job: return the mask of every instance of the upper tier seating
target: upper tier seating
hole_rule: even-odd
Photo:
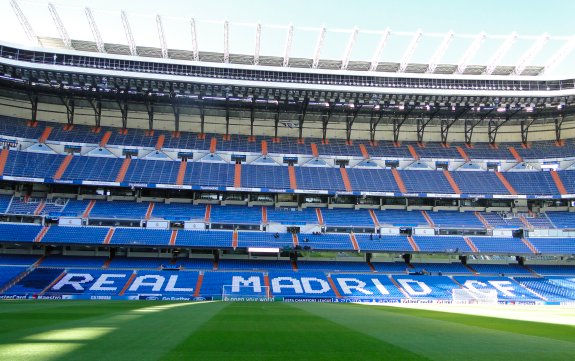
[[[509,193],[503,184],[496,175],[495,173],[482,171],[456,171],[450,173],[453,179],[463,194],[509,194]]]
[[[457,228],[486,228],[483,224],[475,214],[474,212],[467,212],[445,211],[441,211],[437,212],[426,212],[431,219],[436,227],[448,228],[452,227]]]
[[[155,203],[151,217],[152,218],[162,218],[168,220],[178,220],[182,221],[191,220],[195,220],[203,222],[205,217],[206,209],[206,205],[194,205],[190,203],[175,203],[173,202],[169,204],[163,203]]]
[[[571,212],[547,212],[546,215],[555,228],[562,229],[575,229],[575,213]]]
[[[368,234],[355,234],[355,237],[358,244],[360,250],[367,252],[371,251],[375,252],[394,251],[411,251],[413,250],[408,241],[407,237],[402,235],[392,236],[366,235]]]
[[[517,264],[469,264],[470,267],[478,273],[483,275],[488,274],[498,274],[496,275],[503,274],[507,275],[514,274],[521,274],[530,275],[531,273],[528,269],[524,267]]]
[[[297,264],[298,270],[303,271],[311,271],[334,272],[372,272],[372,271],[368,264],[364,262],[342,261],[333,262],[329,261],[314,261],[300,260]]]
[[[324,222],[327,226],[368,227],[374,227],[373,221],[368,210],[362,209],[358,210],[350,209],[321,209],[322,214]]]
[[[309,246],[313,250],[337,250],[348,251],[353,250],[353,246],[349,234],[325,233],[321,233],[319,234],[302,234],[298,235],[299,241],[299,245],[302,247]]]
[[[433,274],[443,273],[450,274],[458,274],[462,273],[466,274],[470,274],[473,272],[461,263],[412,263],[412,265],[416,271],[422,271],[429,272]]]
[[[354,141],[353,145],[347,145],[343,139],[330,139],[328,144],[322,144],[320,139],[305,138],[304,144],[299,144],[296,138],[282,138],[279,143],[274,143],[270,137],[256,136],[254,142],[249,142],[246,135],[231,135],[231,140],[223,140],[222,134],[207,134],[201,139],[197,133],[182,132],[175,138],[170,132],[157,130],[150,136],[145,130],[130,128],[125,135],[116,128],[103,127],[99,132],[93,132],[90,126],[75,124],[72,130],[65,130],[62,123],[39,122],[35,127],[28,126],[25,120],[4,116],[0,116],[0,135],[31,140],[36,140],[40,138],[46,126],[53,128],[47,142],[65,142],[98,145],[106,131],[110,131],[111,135],[107,143],[111,145],[154,148],[160,136],[164,136],[163,148],[198,151],[209,151],[212,138],[217,138],[217,150],[227,151],[261,153],[261,140],[267,140],[269,154],[312,155],[310,143],[315,143],[320,155],[337,156],[363,156],[358,145],[363,144],[371,157],[384,157],[412,159],[408,146],[412,146],[420,158],[461,159],[456,146],[462,147],[471,159],[503,160],[515,160],[508,148],[513,146],[523,159],[533,159],[567,157],[573,157],[573,147],[566,145],[558,148],[552,141],[543,141],[531,142],[528,148],[524,148],[521,143],[500,143],[496,149],[485,143],[475,143],[471,148],[463,144],[452,144],[448,147],[444,147],[439,143],[427,143],[422,147],[413,142],[406,142],[397,147],[390,141],[382,141],[373,146],[367,141]]]
[[[37,262],[40,256],[36,255],[20,255],[4,254],[0,254],[0,265],[5,266],[30,266]]]
[[[429,226],[427,221],[420,211],[387,210],[374,210],[380,225],[385,226],[385,225],[400,226],[412,227],[421,226]]]
[[[575,266],[561,265],[529,265],[528,267],[532,270],[538,274],[546,276],[553,275],[562,275],[575,276]]]
[[[300,210],[296,208],[281,208],[267,207],[267,214],[268,222],[272,223],[272,222],[289,225],[297,225],[314,224],[318,224],[318,221],[315,208],[304,208]]]
[[[74,156],[60,179],[64,181],[89,181],[112,182],[119,180],[132,183],[153,182],[160,184],[175,184],[181,163],[173,161],[132,159],[123,178],[120,171],[125,159],[117,158],[86,156]],[[64,159],[63,155],[13,151],[9,152],[4,175],[52,179]],[[182,181],[184,185],[211,187],[233,187],[236,174],[235,164],[207,162],[188,162]],[[295,171],[295,181],[297,189],[339,191],[345,191],[344,178],[339,168],[296,166]],[[267,165],[242,165],[240,186],[287,189],[292,188],[287,167]],[[346,170],[352,191],[398,192],[399,188],[390,169],[351,168]],[[462,193],[467,194],[509,194],[503,183],[493,172],[481,171],[455,171],[450,173]],[[400,170],[398,172],[408,192],[454,194],[453,189],[443,172],[428,170]],[[505,172],[504,175],[519,194],[538,195],[552,195],[560,193],[548,172],[523,172]],[[566,186],[572,186],[568,181],[575,171],[561,171],[561,177],[565,179]]]
[[[12,199],[12,196],[6,195],[1,195],[0,193],[0,213],[6,213]]]
[[[261,207],[257,206],[256,207],[236,206],[231,205],[223,206],[214,205],[211,207],[210,218],[211,223],[240,224],[248,224],[259,225],[262,220],[262,212]]]
[[[115,201],[111,202],[105,201],[96,201],[90,213],[90,218],[104,218],[133,219],[137,219],[137,220],[145,218],[148,209],[149,203],[145,202],[140,203],[127,201]]]
[[[429,192],[433,193],[433,192],[445,194],[453,193],[453,190],[447,179],[442,172],[429,170],[414,170],[412,171],[399,171],[408,192],[422,193]]]
[[[177,234],[176,243],[177,246],[197,247],[220,248],[232,248],[232,232],[228,231],[209,231],[187,230],[179,230]]]
[[[298,189],[307,189],[311,190],[316,189],[328,189],[340,191],[345,191],[345,187],[341,175],[340,170],[336,168],[303,167],[295,167],[295,172]]]
[[[528,254],[532,253],[530,249],[518,238],[487,237],[469,237],[470,239],[475,245],[480,252],[487,253],[491,252],[498,253]]]
[[[462,236],[413,236],[413,239],[423,252],[472,252]]]
[[[57,226],[51,226],[45,235],[42,239],[42,243],[50,244],[53,243],[71,243],[102,244],[104,241],[109,229],[106,227],[79,227]]]
[[[90,157],[74,156],[63,174],[62,179],[69,180],[80,180],[103,181],[111,182],[115,181],[124,160],[119,158],[97,157]],[[50,177],[55,173],[55,169],[50,175]]]
[[[547,195],[560,194],[554,182],[550,172],[533,171],[529,172],[522,171],[524,172],[506,172],[505,177],[512,185],[515,190],[518,194],[536,194]]]
[[[175,184],[177,179],[178,171],[180,166],[180,162],[160,160],[132,160],[125,176],[124,181],[128,182],[139,183]]]
[[[394,179],[392,171],[388,169],[369,169],[349,168],[347,171],[352,189],[376,192],[398,192],[400,191],[397,184]]]
[[[115,230],[110,242],[111,245],[136,245],[165,246],[169,245],[171,234],[171,230],[144,229],[134,228],[122,228],[118,227]]]
[[[238,234],[238,247],[274,247],[282,249],[288,247],[286,248],[291,248],[293,245],[292,235],[289,233],[285,233],[277,234],[277,239],[275,233],[265,232],[259,232],[240,231]]]
[[[241,186],[251,188],[267,188],[290,189],[290,184],[288,170],[285,166],[260,166],[247,164],[242,166],[241,179]]]
[[[26,152],[10,151],[8,157],[3,174],[5,176],[15,176],[35,178],[52,178],[58,169],[65,156],[62,155]],[[90,158],[84,157],[81,158],[85,160]]]
[[[4,223],[0,223],[0,242],[33,242],[38,234],[42,228],[40,225],[32,224],[24,224]]]
[[[529,238],[529,240],[534,247],[541,253],[554,254],[575,254],[575,238]]]

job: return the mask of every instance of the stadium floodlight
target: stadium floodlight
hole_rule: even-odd
[[[525,69],[528,63],[542,50],[544,46],[550,38],[549,33],[543,33],[537,40],[521,57],[516,63],[514,72],[511,74],[516,75],[520,75]]]
[[[454,32],[450,31],[444,38],[438,49],[435,52],[430,60],[426,73],[433,73],[435,70],[439,62],[442,58],[447,50],[454,37]]]
[[[136,46],[131,29],[126,12],[122,10],[121,13],[121,17],[127,41],[129,46],[131,56],[137,56],[137,50]]]
[[[59,33],[65,47],[69,49],[72,49],[71,40],[66,29],[63,24],[59,15],[55,7],[52,3],[48,3],[48,7],[51,15]]]
[[[94,18],[92,12],[90,8],[86,7],[85,9],[85,13],[96,44],[97,50],[102,53],[106,52],[105,51],[104,43],[103,43],[101,35]]]
[[[37,36],[26,17],[19,6],[16,0],[10,0],[11,7],[12,7],[18,19],[26,34],[30,41],[32,41],[33,45],[38,46],[39,44],[39,40]]]
[[[356,26],[352,31],[349,39],[348,44],[344,53],[342,61],[341,70],[347,70],[353,48],[357,39],[357,37],[359,30]]]
[[[486,37],[486,32],[481,32],[474,40],[464,54],[460,60],[457,69],[456,74],[463,74],[468,65],[470,61],[478,51]]]
[[[223,57],[224,63],[229,63],[229,21],[225,20],[223,26],[224,24],[224,53]]]
[[[292,45],[293,37],[293,32],[294,28],[293,24],[288,25],[288,30],[284,52],[282,67],[287,67],[289,64],[289,59]]]
[[[423,34],[421,30],[418,30],[413,37],[401,60],[400,65],[398,72],[405,72],[405,71],[414,52]]]
[[[256,26],[255,49],[254,47],[254,65],[259,65],[260,50],[260,46],[261,42],[260,43],[261,37],[261,24],[258,23]]]
[[[168,51],[167,44],[163,28],[162,20],[160,15],[157,15],[156,18],[157,29],[159,37],[161,47],[162,55],[163,58],[166,59],[168,58]]]
[[[552,69],[563,61],[568,54],[572,52],[575,47],[575,35],[569,39],[565,43],[556,53],[551,56],[547,62],[544,67],[544,72],[548,72],[551,68]]]
[[[192,18],[190,22],[191,28],[192,48],[192,55],[193,61],[199,61],[199,57],[198,44],[197,38],[196,23],[194,18]]]
[[[512,32],[497,50],[496,52],[490,60],[485,72],[486,75],[491,75],[515,42],[519,35],[515,32]]]
[[[319,60],[325,37],[326,33],[326,29],[324,25],[320,30],[314,53],[314,57],[312,65],[312,68],[315,69],[317,68],[319,64]]]
[[[388,28],[383,32],[377,47],[371,60],[369,71],[374,71],[376,70],[382,53],[387,43],[387,41],[391,32],[389,28]]]

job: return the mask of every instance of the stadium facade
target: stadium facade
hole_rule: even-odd
[[[496,291],[500,300],[511,302],[570,302],[574,301],[575,207],[574,78],[547,78],[544,67],[527,67],[528,57],[515,66],[455,64],[410,64],[408,57],[396,63],[335,61],[273,57],[191,52],[113,44],[36,37],[39,46],[0,43],[0,175],[3,188],[0,192],[0,264],[5,271],[0,281],[0,297],[218,298],[224,296],[297,299],[406,301],[413,300],[451,300],[453,288]],[[338,261],[313,261],[314,256],[327,252]]]

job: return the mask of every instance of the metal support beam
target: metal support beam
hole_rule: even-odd
[[[105,49],[103,41],[101,35],[94,18],[92,12],[90,8],[86,7],[85,9],[85,13],[96,44],[98,52],[105,53]]]
[[[428,68],[426,73],[433,73],[440,61],[443,57],[454,37],[454,32],[450,31],[445,37],[440,45],[432,56],[430,60]]]
[[[25,32],[28,38],[32,43],[32,44],[36,46],[40,45],[39,40],[37,36],[26,17],[19,6],[16,0],[10,0],[11,6],[14,12]]]
[[[59,97],[63,105],[65,106],[67,114],[67,124],[69,125],[73,125],[74,123],[75,107],[75,103],[74,98],[70,97],[65,97],[61,95]]]
[[[471,144],[474,128],[482,122],[495,111],[495,108],[492,108],[492,109],[485,113],[479,116],[479,119],[475,121],[474,120],[469,118],[465,119],[464,134],[465,132],[465,143],[469,145],[471,145]]]
[[[325,38],[326,32],[326,27],[321,27],[319,35],[316,44],[315,48],[313,61],[312,66],[313,69],[316,69],[318,67],[320,58],[321,50],[322,49]]]
[[[202,134],[206,134],[204,133],[205,127],[205,105],[202,96],[200,96],[200,108],[199,106],[200,114],[200,133]]]
[[[29,100],[31,104],[31,119],[32,123],[37,121],[37,116],[39,100],[38,96],[35,92],[29,91],[28,90],[28,94]]]
[[[59,15],[55,7],[52,3],[49,3],[48,6],[50,13],[59,33],[61,38],[64,45],[67,49],[72,49],[71,39],[70,38],[66,29],[63,24]]]
[[[481,32],[474,40],[461,58],[458,64],[458,68],[457,69],[456,74],[463,74],[465,70],[469,63],[478,51],[486,37],[485,32]]]
[[[137,56],[137,50],[133,35],[131,29],[126,12],[122,10],[121,13],[121,17],[125,34],[129,47],[131,55],[133,56]]]
[[[98,97],[92,97],[90,98],[89,99],[90,105],[91,105],[94,112],[95,120],[95,128],[99,128],[101,123],[102,107],[102,103],[100,98]]]
[[[193,17],[190,22],[191,28],[192,51],[192,60],[195,61],[199,61],[199,56],[198,45],[196,27],[195,19]]]
[[[160,15],[156,15],[156,21],[157,29],[161,47],[162,55],[163,58],[166,59],[169,57],[167,44],[164,32],[162,20]]]
[[[303,138],[303,127],[307,110],[309,103],[309,98],[306,96],[300,106],[300,110],[298,115],[299,139]]]
[[[459,111],[452,119],[446,118],[442,118],[441,121],[441,141],[443,144],[447,144],[447,140],[449,131],[452,125],[456,122],[465,114],[469,111],[470,107],[466,106],[460,110]]]
[[[254,135],[254,131],[255,113],[256,97],[254,96],[252,96],[250,112],[250,136],[253,137]]]
[[[544,72],[548,72],[554,68],[558,65],[572,52],[575,47],[575,35],[565,42],[565,43],[557,52],[552,55],[545,65]]]
[[[225,20],[223,26],[224,24],[224,60],[223,58],[224,63],[229,63],[229,21]]]
[[[490,60],[485,72],[486,75],[491,75],[496,68],[501,62],[504,57],[509,51],[519,36],[516,32],[512,32],[509,36],[501,45],[497,50]]]
[[[401,120],[398,119],[398,117],[394,117],[393,120],[393,134],[394,142],[398,142],[400,130],[402,126],[406,121],[408,119],[409,115],[412,111],[412,109],[407,109],[403,115],[401,116]]]
[[[149,123],[148,130],[151,131],[155,128],[153,127],[154,123],[154,105],[153,100],[151,95],[146,95],[144,99],[146,108],[148,115],[148,119]]]
[[[549,33],[543,33],[537,40],[521,57],[517,62],[515,66],[515,70],[513,71],[513,75],[520,75],[524,71],[527,66],[543,48],[550,38]]]
[[[488,125],[488,129],[489,143],[491,144],[495,144],[497,134],[500,127],[507,123],[512,117],[520,111],[521,110],[515,110],[511,113],[506,115],[504,119],[498,118],[496,121],[494,117],[490,118]]]
[[[390,34],[390,30],[391,29],[387,28],[382,35],[379,42],[377,47],[371,59],[369,71],[376,71],[382,53],[387,43]]]
[[[406,69],[412,56],[415,51],[418,44],[423,34],[421,30],[418,30],[415,34],[411,41],[402,58],[400,62],[400,66],[398,72],[403,73]]]
[[[128,100],[127,93],[125,93],[122,97],[118,96],[116,100],[118,105],[120,109],[122,121],[122,129],[126,129],[127,128],[128,108]]]
[[[359,30],[357,27],[352,30],[348,44],[345,51],[343,55],[342,61],[341,70],[347,70],[347,69],[355,43],[356,41]]]
[[[352,128],[355,121],[362,107],[362,105],[354,104],[354,105],[353,109],[348,109],[346,113],[346,140],[349,142],[351,139]]]
[[[535,119],[534,117],[533,117],[529,119],[525,119],[521,121],[521,134],[522,142],[525,146],[528,142],[528,135],[530,126],[534,123]]]
[[[294,28],[292,24],[290,24],[288,28],[288,30],[285,47],[284,50],[283,64],[281,65],[286,68],[289,64],[289,59],[292,45],[293,37],[293,32]]]
[[[326,110],[322,116],[322,139],[324,143],[327,138],[327,128],[335,107],[335,103],[331,104],[330,104],[328,109]]]
[[[433,112],[425,121],[423,117],[418,117],[417,120],[417,142],[419,143],[423,143],[423,138],[426,126],[432,121],[439,112],[439,108]]]
[[[229,109],[229,96],[226,96],[225,108],[225,112],[226,130],[225,132],[226,140],[229,135],[230,116]]]
[[[561,140],[561,132],[562,126],[564,119],[564,114],[562,111],[559,116],[560,117],[558,117],[554,119],[555,127],[555,137],[557,142],[560,142]]]
[[[465,132],[465,142],[467,145],[471,145],[473,133],[474,128],[482,122],[482,119],[477,120],[475,121],[472,119],[465,119],[464,134]]]
[[[377,127],[380,122],[382,118],[384,113],[383,110],[378,111],[380,112],[373,111],[370,118],[370,126],[369,130],[370,134],[370,141],[373,143],[371,144],[375,143],[375,135]]]
[[[254,51],[254,65],[259,65],[260,52],[261,42],[261,24],[258,23],[256,26],[255,48]]]
[[[174,128],[175,132],[179,132],[180,118],[180,108],[179,99],[174,92],[171,92],[170,94],[172,110],[173,110],[175,124],[174,122]],[[202,120],[202,135],[203,133],[203,118]]]
[[[275,102],[276,100],[276,111],[274,117],[274,138],[278,138],[278,131],[280,116],[280,112],[279,97],[276,97]]]

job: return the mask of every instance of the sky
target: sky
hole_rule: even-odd
[[[254,54],[255,24],[262,24],[261,55],[283,56],[289,24],[294,26],[293,43],[290,56],[312,58],[321,28],[325,26],[327,30],[320,58],[342,60],[353,29],[359,30],[350,60],[370,61],[381,38],[381,33],[389,27],[391,34],[379,60],[383,61],[400,62],[417,31],[424,32],[409,62],[427,63],[448,32],[453,31],[456,35],[439,63],[457,64],[475,37],[483,31],[488,36],[471,60],[470,64],[488,64],[497,50],[514,31],[520,36],[500,61],[500,65],[514,65],[542,33],[547,33],[552,37],[529,65],[543,65],[564,45],[566,40],[574,36],[573,17],[575,13],[575,0],[547,0],[543,2],[524,0],[488,0],[474,1],[452,0],[420,0],[398,1],[379,0],[329,1],[297,0],[289,1],[256,0],[244,1],[222,0],[215,1],[177,0],[150,1],[104,0],[53,0],[55,5],[70,36],[75,39],[94,40],[84,13],[84,7],[91,7],[104,41],[110,43],[126,43],[120,15],[121,10],[126,11],[137,45],[159,47],[160,43],[156,28],[155,15],[160,13],[169,48],[191,50],[190,18],[196,19],[199,51],[223,52],[223,21],[229,21],[229,43],[231,53]],[[17,0],[37,34],[58,37],[58,33],[48,10],[48,0]],[[23,43],[29,42],[10,6],[10,0],[0,0],[0,40]],[[575,61],[575,51],[571,53],[561,64],[548,72],[549,77],[575,74],[570,65]]]

